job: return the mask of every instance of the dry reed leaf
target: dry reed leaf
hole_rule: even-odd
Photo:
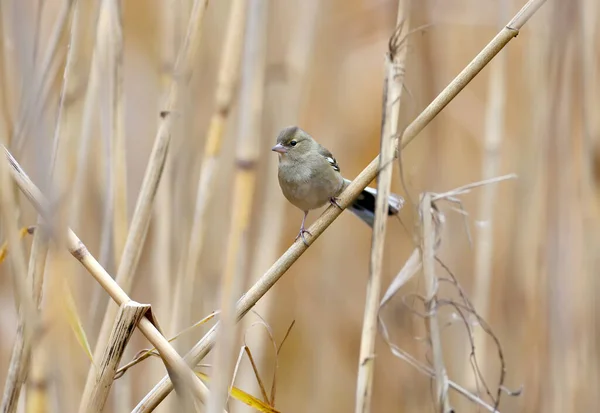
[[[381,299],[379,311],[381,311],[382,307],[399,291],[401,287],[409,281],[421,268],[420,250],[416,247],[400,271],[396,276],[386,291],[382,299]]]
[[[66,278],[62,278],[64,298],[64,303],[67,316],[67,320],[78,342],[90,360],[92,365],[96,366],[93,359],[92,350],[83,327],[70,287]]]
[[[236,387],[231,386],[229,390],[229,393],[231,397],[246,404],[251,407],[252,407],[261,412],[268,413],[281,413],[272,407],[251,395]],[[208,376],[204,373],[196,372],[197,376],[202,380],[208,383],[210,380]]]
[[[263,395],[270,404],[274,406],[276,383],[276,373],[278,366],[278,349],[271,326],[267,323],[265,319],[256,312],[254,310],[253,312],[256,316],[260,318],[260,321],[255,322],[250,325],[246,331],[246,335],[249,330],[255,326],[259,325],[264,327],[268,334],[270,340],[273,346],[275,353],[275,366],[273,374],[271,393],[270,399],[266,394],[266,390],[260,377],[257,369],[254,362],[254,359],[251,354],[249,347],[246,345],[248,357],[251,363],[260,388]],[[244,338],[244,343],[246,344],[245,336]]]

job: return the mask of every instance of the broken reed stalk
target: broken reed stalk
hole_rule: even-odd
[[[108,345],[105,349],[102,359],[99,364],[96,374],[94,386],[90,390],[92,394],[83,394],[79,408],[79,413],[89,413],[102,412],[110,391],[114,378],[116,372],[127,345],[134,331],[137,324],[150,308],[150,305],[143,305],[133,301],[129,301],[120,305],[118,313],[113,325]]]
[[[236,298],[243,292],[249,272],[248,262],[250,219],[252,211],[253,196],[256,188],[256,171],[260,145],[265,73],[268,5],[267,0],[250,0],[249,5],[245,0],[244,9],[248,9],[246,20],[245,42],[243,58],[243,67],[240,94],[240,106],[236,148],[236,168],[230,228],[228,239],[225,265],[221,283],[220,300],[221,311],[220,316],[221,327],[217,336],[217,347],[213,369],[211,391],[207,412],[216,413],[223,409],[226,404],[229,385],[235,380],[233,355],[239,331],[236,327],[235,308]]]
[[[522,27],[547,0],[530,0],[514,17],[426,108],[421,113],[403,132],[398,149],[403,150],[431,121],[494,57],[506,44],[516,36]],[[309,247],[300,240],[293,243],[288,249],[271,267],[238,301],[236,308],[236,316],[239,321],[254,305],[281,277]],[[379,157],[376,157],[352,182],[340,196],[338,203],[344,210],[378,174]],[[133,411],[137,413],[151,411],[171,392],[172,386],[168,377],[164,378],[143,398]],[[218,323],[186,354],[185,359],[189,364],[194,366],[200,362],[213,347]],[[307,240],[310,246],[342,212],[339,208],[330,205],[308,230],[314,235]]]
[[[420,208],[422,235],[421,254],[426,293],[425,298],[425,304],[427,311],[426,324],[429,330],[429,337],[432,348],[436,387],[435,398],[434,403],[436,411],[443,413],[450,413],[451,411],[448,395],[448,379],[443,359],[442,347],[439,326],[437,316],[437,296],[438,282],[435,273],[435,243],[437,228],[434,227],[432,212],[433,207],[430,193],[426,193],[422,196]]]
[[[68,123],[70,109],[65,107],[65,101],[70,100],[75,92],[71,75],[74,69],[76,60],[74,56],[79,52],[80,4],[77,0],[73,7],[69,44],[63,75],[63,83],[61,91],[51,159],[49,169],[49,176],[51,180],[54,175],[57,155],[69,147],[69,139],[62,136]],[[17,409],[20,392],[29,370],[32,348],[31,343],[24,340],[22,324],[25,320],[20,315],[19,328],[11,356],[9,375],[5,384],[4,393],[0,413],[13,413]],[[31,287],[33,300],[38,309],[41,303],[44,272],[48,252],[47,235],[41,225],[43,221],[42,217],[38,216],[30,253],[27,276],[27,280]]]
[[[176,288],[174,300],[178,305],[174,307],[171,323],[173,333],[180,331],[192,323],[191,312],[194,287],[194,282],[197,276],[198,264],[202,251],[207,228],[207,210],[214,196],[217,177],[216,172],[220,155],[225,126],[228,122],[239,76],[239,71],[243,40],[247,0],[236,0],[231,2],[227,31],[220,63],[217,86],[215,94],[215,108],[210,121],[198,181],[193,221],[183,270],[176,281]],[[186,336],[177,347],[187,349],[192,344]]]
[[[373,387],[375,360],[375,344],[377,333],[377,321],[379,309],[384,247],[387,221],[388,201],[392,179],[395,139],[399,132],[399,118],[407,52],[407,47],[404,43],[409,30],[408,17],[408,8],[405,0],[398,0],[398,6],[396,28],[390,39],[388,54],[386,60],[386,73],[383,97],[384,105],[380,147],[379,166],[374,226],[373,226],[369,273],[369,277],[367,281],[366,297],[358,367],[355,407],[355,413],[367,413],[371,411],[371,402]]]
[[[165,108],[161,113],[161,118],[150,157],[143,180],[120,263],[117,270],[116,281],[123,289],[127,293],[131,290],[149,225],[154,200],[168,151],[171,135],[171,127],[174,110],[178,110],[179,102],[179,82],[187,82],[191,74],[200,39],[201,29],[207,0],[196,0],[190,17],[185,40],[179,52],[174,70],[177,78],[170,86],[165,104]],[[111,324],[116,315],[117,307],[109,303],[103,319],[94,353],[94,359],[98,359],[107,343],[110,332]],[[110,0],[104,0],[101,7],[101,16],[109,13]],[[94,374],[92,366],[88,373],[86,388],[92,385]]]
[[[138,327],[143,334],[159,352],[169,372],[173,371],[179,384],[184,383],[199,400],[206,400],[208,390],[174,349],[149,318],[145,317],[140,320]],[[96,280],[118,305],[131,301],[127,294],[90,253],[87,248],[71,229],[67,229],[66,244],[69,251]],[[4,152],[10,166],[10,173],[22,192],[26,196],[46,222],[52,222],[53,218],[49,211],[47,200],[22,169],[6,148],[3,146]]]

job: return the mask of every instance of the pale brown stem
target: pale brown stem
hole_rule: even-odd
[[[429,330],[429,337],[432,348],[436,387],[434,403],[435,403],[435,411],[442,413],[450,413],[452,410],[450,406],[448,395],[448,379],[444,363],[443,356],[439,325],[437,315],[437,296],[438,282],[435,273],[435,235],[436,229],[433,224],[433,220],[432,211],[433,207],[430,193],[425,193],[421,199],[420,209],[422,233],[421,258],[422,256],[423,273],[425,282],[426,298],[425,304],[427,309],[427,314],[426,323]]]
[[[140,330],[159,352],[170,374],[172,371],[178,388],[180,384],[185,384],[198,400],[207,400],[208,390],[181,358],[166,339],[146,316],[140,320],[138,326]],[[65,241],[69,251],[88,271],[119,306],[131,300],[127,294],[89,252],[87,248],[72,230],[68,229]],[[9,171],[22,192],[26,196],[46,222],[53,222],[53,216],[49,213],[48,203],[45,197],[29,178],[5,147],[3,145],[4,152],[10,166]],[[180,391],[186,390],[180,387],[177,392],[183,395]]]
[[[215,94],[215,108],[210,121],[208,132],[205,142],[204,152],[198,181],[193,221],[183,270],[177,280],[174,301],[178,303],[172,315],[171,325],[174,333],[181,330],[191,324],[192,301],[195,281],[198,277],[198,264],[203,248],[206,234],[208,217],[207,212],[214,195],[218,177],[216,172],[220,157],[222,144],[225,128],[229,121],[229,116],[239,76],[239,70],[243,40],[245,12],[247,5],[247,0],[236,0],[231,2],[227,31],[220,63],[217,86]],[[187,338],[180,343],[181,348],[188,348],[191,344]]]
[[[380,304],[380,297],[386,226],[388,219],[388,200],[392,179],[394,152],[394,137],[398,134],[401,100],[403,88],[405,61],[407,54],[407,47],[405,43],[405,37],[409,30],[407,5],[404,0],[398,0],[397,27],[390,42],[391,48],[388,52],[386,63],[386,69],[387,73],[384,88],[385,109],[381,137],[377,191],[370,260],[370,268],[367,286],[358,368],[355,409],[355,413],[367,413],[371,411],[371,402],[373,387],[375,360],[375,342],[377,334],[377,320]]]
[[[240,106],[236,152],[236,169],[231,221],[227,247],[226,262],[221,284],[221,310],[220,319],[222,326],[219,332],[217,351],[215,357],[212,391],[208,406],[208,413],[216,413],[223,409],[226,403],[229,385],[233,382],[234,360],[232,356],[235,349],[239,331],[236,327],[235,310],[235,300],[243,291],[249,272],[248,268],[249,232],[253,198],[256,186],[256,171],[261,132],[266,52],[268,2],[264,0],[250,0],[247,13],[242,78],[240,96]]]
[[[453,100],[468,83],[485,67],[504,46],[517,35],[518,31],[531,15],[543,4],[546,0],[530,0],[521,10],[513,20],[493,38],[490,42],[438,96],[404,131],[400,142],[399,149],[405,148],[431,121],[449,102]],[[236,316],[239,321],[255,304],[281,277],[308,248],[302,241],[296,241],[254,285],[250,290],[239,299],[236,309]],[[380,157],[376,157],[348,186],[340,196],[338,202],[344,209],[352,202],[377,175]],[[133,412],[148,412],[154,409],[172,390],[172,385],[166,376],[153,388],[135,408]],[[206,356],[214,344],[217,323],[190,351],[185,358],[188,363],[195,365]],[[313,235],[308,241],[310,246],[342,212],[339,208],[330,205],[309,229]]]

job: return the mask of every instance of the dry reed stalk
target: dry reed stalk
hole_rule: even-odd
[[[355,413],[367,413],[371,411],[375,360],[375,344],[377,333],[377,322],[380,304],[380,295],[386,227],[388,216],[388,201],[392,179],[395,139],[399,132],[399,119],[405,69],[405,63],[408,49],[404,42],[409,29],[408,16],[409,12],[408,1],[399,0],[397,13],[396,28],[390,40],[386,62],[383,99],[385,104],[383,114],[377,184],[377,192],[375,210],[375,218],[372,235],[369,274],[367,282],[365,306],[358,367],[355,407]]]
[[[29,131],[28,127],[36,122],[40,116],[48,100],[52,84],[56,76],[58,65],[53,65],[57,57],[57,51],[61,53],[65,50],[58,47],[64,31],[75,0],[64,0],[61,7],[56,21],[52,29],[46,48],[46,52],[42,60],[40,67],[39,76],[34,79],[32,87],[29,94],[24,97],[22,101],[22,110],[15,126],[14,135],[11,140],[16,144],[16,152],[20,153],[26,142]]]
[[[196,0],[190,18],[185,40],[179,52],[174,71],[178,79],[172,83],[167,95],[164,109],[161,113],[161,118],[154,144],[140,190],[120,264],[117,271],[116,281],[126,293],[131,290],[134,281],[136,270],[147,233],[152,211],[153,204],[167,154],[171,136],[172,112],[179,109],[179,82],[187,82],[191,74],[196,53],[199,43],[203,18],[207,0]],[[94,359],[99,358],[107,342],[110,332],[111,324],[116,314],[117,307],[109,303],[103,319],[94,353]],[[91,386],[93,379],[93,369],[89,369],[86,387]],[[109,11],[101,11],[110,6],[106,0],[100,13],[101,17]]]
[[[529,91],[529,99],[526,105],[531,108],[531,126],[529,132],[531,139],[523,143],[519,156],[518,167],[519,178],[515,197],[518,201],[515,224],[511,228],[509,239],[514,239],[514,266],[512,270],[516,275],[512,280],[518,292],[522,295],[525,318],[520,334],[522,341],[518,349],[526,349],[525,358],[535,358],[546,352],[546,339],[547,333],[545,319],[547,313],[545,300],[546,280],[543,260],[532,260],[531,256],[542,256],[546,237],[544,226],[546,212],[544,194],[549,183],[546,171],[546,157],[550,127],[548,123],[549,109],[552,102],[547,57],[554,44],[546,31],[551,25],[546,15],[552,8],[546,8],[531,25],[531,31],[538,34],[531,36],[525,50],[526,61],[523,66]],[[516,366],[515,374],[524,377],[524,386],[530,394],[541,394],[543,381],[546,374],[543,363],[522,364]],[[524,398],[523,411],[540,411],[540,406],[538,398]]]
[[[578,331],[585,331],[585,286],[578,284],[587,276],[583,272],[583,223],[581,219],[582,177],[579,161],[581,146],[581,135],[573,132],[575,123],[573,105],[575,94],[573,83],[576,62],[575,53],[578,41],[576,34],[577,23],[573,15],[566,14],[570,7],[564,3],[554,3],[552,22],[557,26],[562,26],[561,35],[552,32],[553,43],[548,65],[553,75],[551,108],[547,121],[551,129],[547,137],[549,144],[547,154],[547,177],[552,186],[547,189],[545,206],[548,212],[546,226],[548,238],[545,248],[548,305],[548,368],[545,382],[548,395],[542,402],[542,408],[551,411],[581,411],[577,382],[580,377],[588,377],[585,366],[588,362],[580,362],[578,354],[586,354],[581,349],[586,340],[579,336]],[[579,277],[564,277],[570,273],[576,273]]]
[[[516,36],[522,27],[544,3],[546,0],[530,0],[515,16],[483,49],[404,131],[398,149],[404,149],[418,134],[494,57],[509,41]],[[236,309],[236,319],[241,319],[256,303],[281,277],[308,248],[300,239],[293,244],[271,267],[238,301]],[[345,209],[377,175],[380,157],[376,157],[352,182],[340,196],[339,205]],[[145,396],[135,408],[133,412],[148,412],[155,408],[172,391],[172,385],[166,376]],[[197,365],[213,347],[216,331],[218,327],[218,323],[185,355],[185,360],[191,365]],[[307,240],[310,246],[343,211],[338,208],[330,205],[308,230],[314,235]]]
[[[478,219],[474,266],[475,272],[473,306],[481,318],[487,320],[490,313],[490,303],[493,299],[491,292],[493,243],[494,239],[493,223],[494,215],[494,206],[496,202],[498,191],[497,185],[485,185],[481,190],[478,201]],[[499,174],[500,162],[500,150],[504,133],[506,86],[506,53],[500,53],[491,67],[488,83],[488,103],[486,109],[484,144],[484,153],[482,157],[482,180],[491,179]],[[474,328],[473,335],[473,343],[475,350],[481,357],[476,358],[479,368],[484,378],[488,364],[488,349],[486,337],[487,333],[479,326]],[[473,373],[471,363],[465,363],[463,383],[467,383],[466,388],[477,389],[477,377]]]
[[[99,364],[91,394],[83,394],[79,408],[80,413],[102,412],[114,380],[114,377],[126,347],[138,323],[145,315],[150,308],[150,305],[143,305],[133,301],[129,301],[120,305],[118,313],[113,325],[108,345],[105,350],[103,357]]]
[[[163,172],[163,177],[157,193],[157,207],[154,212],[153,221],[155,228],[154,244],[152,250],[160,252],[153,255],[152,285],[155,297],[154,308],[162,314],[170,310],[169,306],[172,296],[172,285],[175,278],[172,273],[172,247],[171,238],[173,223],[173,203],[174,189],[171,183],[173,178],[173,164],[168,157]],[[163,1],[160,20],[161,28],[161,36],[160,79],[161,95],[167,93],[170,84],[174,81],[173,70],[175,63],[175,54],[179,47],[179,28],[177,24],[183,14],[180,2],[175,0]],[[163,103],[158,101],[159,106]]]
[[[233,382],[234,359],[232,358],[239,332],[236,327],[235,308],[236,298],[242,293],[249,273],[247,263],[249,244],[249,230],[253,196],[256,186],[256,168],[260,144],[265,72],[268,13],[268,4],[266,0],[250,0],[247,7],[245,0],[243,5],[248,11],[245,24],[246,28],[240,96],[240,107],[236,147],[236,167],[230,231],[228,237],[225,268],[221,281],[220,304],[221,308],[220,321],[222,326],[217,336],[217,349],[215,357],[212,379],[211,393],[208,404],[208,413],[215,413],[221,411],[226,403],[229,385]]]
[[[270,85],[271,93],[267,92],[269,98],[264,102],[267,107],[264,111],[268,116],[263,134],[265,142],[260,146],[268,148],[272,147],[272,138],[282,126],[300,124],[299,119],[306,97],[308,80],[312,69],[311,64],[320,4],[319,0],[310,0],[303,2],[294,20],[289,22],[292,33],[282,65],[282,70],[285,75],[282,82]],[[265,193],[262,198],[262,204],[257,205],[257,210],[264,211],[261,215],[251,273],[251,282],[255,282],[278,257],[280,236],[283,232],[283,219],[286,199],[282,197],[277,176],[278,161],[274,157],[267,165],[264,179]],[[251,343],[253,358],[260,364],[273,354],[272,341],[266,336],[262,335]],[[247,389],[252,395],[261,390],[254,373],[249,369],[242,369],[239,374],[239,387]],[[274,295],[268,295],[260,301],[257,311],[267,317],[271,312],[274,299]],[[245,319],[246,324],[242,329],[249,328],[253,320]],[[250,412],[250,407],[240,406],[244,410]]]
[[[203,247],[207,226],[207,211],[215,192],[216,177],[216,169],[218,164],[225,127],[228,122],[236,86],[238,82],[240,61],[243,41],[247,0],[233,0],[231,4],[226,36],[220,63],[215,99],[215,108],[211,118],[205,145],[197,187],[196,200],[194,208],[194,216],[183,270],[177,280],[174,301],[178,303],[174,310],[170,324],[174,333],[181,330],[191,324],[191,312],[195,278],[197,277],[198,263]],[[179,345],[181,349],[190,347],[189,338],[185,338]]]
[[[10,63],[15,60],[11,53],[11,41],[12,39],[5,20],[6,16],[10,16],[7,10],[6,4],[0,1],[0,32],[2,35],[2,40],[0,43],[1,51],[0,57],[1,61],[0,92],[0,99],[2,123],[2,127],[1,131],[5,134],[7,147],[12,147],[12,138],[14,127],[14,123],[12,111],[14,99],[12,98],[14,93],[13,89],[15,84],[13,70]]]
[[[89,162],[89,151],[94,131],[94,123],[98,114],[97,102],[102,82],[102,65],[109,57],[106,53],[109,41],[112,37],[110,19],[110,8],[111,0],[101,0],[98,6],[98,15],[96,23],[95,38],[89,70],[80,123],[81,127],[78,145],[72,145],[77,151],[76,168],[73,174],[72,183],[65,188],[73,194],[70,207],[71,222],[76,226],[81,222],[82,205],[87,194],[85,190],[87,173]],[[66,194],[59,192],[60,195],[66,198]]]
[[[109,3],[109,31],[111,35],[108,54],[109,72],[108,81],[110,85],[110,103],[109,128],[111,132],[110,149],[111,155],[110,178],[112,182],[110,186],[113,192],[112,198],[113,202],[112,210],[113,220],[113,254],[115,267],[119,267],[121,256],[125,247],[128,230],[127,205],[127,182],[126,149],[124,118],[123,62],[123,35],[121,1],[114,0]]]
[[[449,401],[448,394],[448,379],[443,358],[443,352],[437,315],[437,299],[438,281],[435,272],[435,242],[437,229],[435,228],[432,213],[433,206],[430,193],[424,193],[421,199],[420,212],[422,221],[421,225],[422,229],[422,239],[421,252],[423,272],[425,283],[425,304],[427,311],[426,323],[429,330],[429,338],[432,349],[436,387],[434,404],[436,412],[447,413],[452,412]]]
[[[157,191],[156,208],[154,208],[152,221],[153,231],[151,250],[155,252],[151,255],[152,269],[150,274],[154,311],[160,314],[164,317],[172,315],[173,311],[171,304],[175,281],[178,273],[173,267],[173,251],[179,250],[179,246],[173,246],[173,234],[177,232],[174,226],[174,217],[173,212],[176,208],[173,201],[175,196],[174,175],[175,167],[172,155],[167,157],[163,172],[163,176]],[[179,24],[183,19],[184,14],[182,2],[178,0],[166,0],[161,2],[160,31],[161,35],[160,78],[160,96],[165,95],[174,79],[173,69],[175,65],[176,53],[180,46],[183,35],[183,25]],[[161,364],[156,363],[148,363],[148,374],[144,374],[144,383],[146,387],[151,386],[163,373]],[[178,141],[178,136],[182,135],[183,125],[189,118],[183,109],[180,122],[175,125],[172,138],[174,143]],[[165,333],[172,334],[172,328],[170,324],[165,328]],[[176,409],[177,400],[173,398],[171,410]],[[160,98],[157,101],[157,111],[161,108],[162,102]],[[186,98],[184,94],[182,106],[186,107]],[[177,344],[173,342],[174,349],[178,350]],[[126,406],[130,409],[134,401]],[[184,88],[179,93],[186,93]]]
[[[13,280],[15,302],[19,318],[20,334],[17,335],[11,358],[8,381],[6,382],[2,406],[3,411],[10,408],[15,409],[18,402],[20,388],[24,379],[25,371],[24,372],[26,354],[25,350],[30,346],[32,341],[39,331],[40,321],[32,295],[32,289],[27,278],[27,266],[24,248],[19,235],[19,230],[16,225],[17,207],[13,185],[5,162],[0,167],[0,216],[4,233],[10,249],[8,256]]]
[[[138,327],[143,334],[154,346],[159,352],[170,374],[172,370],[177,377],[179,383],[183,382],[199,400],[205,400],[208,390],[185,363],[150,319],[145,317],[140,320]],[[89,252],[87,248],[70,228],[66,236],[66,244],[69,251],[96,280],[118,305],[131,301],[127,294]],[[3,148],[10,167],[10,173],[22,192],[33,205],[46,222],[52,222],[53,216],[49,211],[47,199],[33,183],[5,147]]]
[[[107,45],[106,55],[104,60],[107,76],[109,103],[108,129],[110,133],[109,176],[110,182],[109,187],[112,192],[109,198],[112,202],[111,214],[112,228],[112,239],[114,268],[119,268],[120,263],[127,239],[128,231],[127,202],[126,144],[125,140],[124,119],[123,60],[123,35],[121,2],[117,0],[108,2],[108,19],[110,38]],[[119,412],[129,408],[132,391],[131,377],[127,375],[119,385],[117,391],[113,392],[114,400],[114,411]],[[101,294],[100,289],[96,289],[96,294]]]
[[[79,39],[80,9],[79,2],[75,3],[73,12],[69,46],[63,77],[63,83],[57,120],[49,175],[51,180],[54,175],[57,154],[66,150],[69,146],[69,139],[61,139],[61,133],[65,128],[65,122],[68,122],[70,109],[64,107],[64,102],[73,96],[74,89],[71,77],[76,61],[75,54],[79,52]],[[16,410],[22,385],[26,378],[30,363],[31,343],[25,342],[21,326],[24,320],[20,320],[20,328],[12,352],[9,371],[11,372],[5,386],[2,405],[0,409],[2,413],[14,412]],[[29,261],[27,280],[32,290],[32,294],[35,305],[39,308],[41,302],[45,263],[48,251],[47,236],[41,225],[44,221],[38,216],[36,229],[33,238]]]

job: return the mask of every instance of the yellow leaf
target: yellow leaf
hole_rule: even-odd
[[[6,241],[0,246],[0,263],[2,263],[5,259],[8,253],[8,245]],[[25,237],[25,235],[33,233],[33,227],[23,227],[20,231],[20,233],[21,239]]]
[[[75,335],[77,340],[94,366],[95,364],[93,358],[92,351],[85,332],[82,325],[71,291],[66,279],[63,278],[63,284],[65,296],[65,302],[67,313],[68,321]]]
[[[261,412],[268,413],[280,413],[278,410],[253,396],[236,387],[230,387],[230,393],[231,397],[244,403],[251,407],[252,407]],[[197,376],[201,378],[203,381],[208,382],[209,378],[206,374],[199,372],[195,372]]]

